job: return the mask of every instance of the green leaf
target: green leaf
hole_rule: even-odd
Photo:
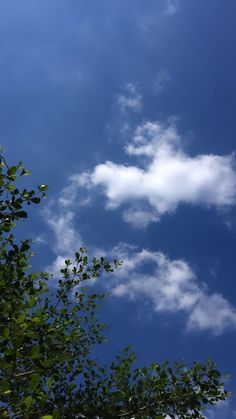
[[[12,184],[8,184],[6,187],[7,190],[9,191],[13,191],[14,189],[14,185]]]
[[[43,184],[39,186],[38,185],[38,189],[43,192],[47,190],[48,190],[48,185]]]
[[[20,161],[17,166],[18,169],[23,169],[24,167],[24,165],[22,161]]]
[[[53,360],[51,359],[46,359],[48,360],[41,361],[41,365],[46,368],[48,368],[52,367],[53,363]]]
[[[7,390],[2,393],[5,395],[7,395],[11,393],[13,391],[9,390]]]
[[[28,176],[30,173],[27,169],[23,168],[20,174],[20,176]]]
[[[49,388],[51,388],[55,386],[55,379],[53,376],[51,377],[47,380],[47,384]]]
[[[8,173],[9,176],[14,176],[15,175],[17,171],[17,167],[15,166],[13,166],[9,168]]]
[[[24,399],[24,403],[27,409],[29,409],[31,407],[33,400],[32,396],[28,396]]]
[[[31,358],[34,359],[39,359],[41,357],[40,350],[40,346],[38,345],[34,345],[31,350]]]
[[[8,338],[10,333],[9,328],[5,327],[3,330],[3,335],[5,338],[6,340]]]
[[[9,382],[5,381],[3,381],[0,385],[0,391],[4,394],[8,394],[6,393],[10,392],[10,386]]]
[[[39,204],[41,200],[39,197],[33,197],[32,199],[31,197],[31,202],[36,203],[34,204]]]
[[[19,218],[27,218],[28,216],[27,212],[25,211],[17,211],[16,213],[15,211],[15,216],[17,216]]]
[[[30,382],[33,389],[40,383],[40,375],[38,374],[34,374],[31,379],[31,382]]]

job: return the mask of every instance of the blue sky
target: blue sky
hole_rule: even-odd
[[[102,315],[110,326],[109,341],[100,357],[108,359],[119,349],[128,343],[134,344],[141,365],[157,360],[183,360],[188,363],[211,357],[222,371],[231,374],[230,388],[235,391],[235,354],[236,313],[235,276],[236,212],[235,118],[236,108],[236,4],[234,0],[113,0],[34,0],[8,1],[0,0],[0,140],[10,161],[23,160],[32,173],[28,184],[48,183],[51,189],[42,210],[34,209],[27,233],[37,240],[35,266],[48,267],[55,273],[64,257],[71,255],[81,243],[86,243],[90,252],[123,259],[122,268],[102,285],[103,289],[111,291],[112,296],[103,306]],[[213,412],[206,413],[206,418],[236,418],[236,404],[234,398]],[[24,224],[20,228],[21,234],[25,233]]]

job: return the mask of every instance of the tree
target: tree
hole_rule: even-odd
[[[39,186],[37,192],[33,190],[19,190],[15,183],[28,173],[22,163],[10,167],[1,155],[0,162],[0,308],[1,315],[0,326],[0,414],[1,418],[129,418],[176,418],[201,418],[204,405],[214,405],[227,397],[228,393],[223,389],[222,376],[211,361],[204,363],[196,363],[189,369],[180,363],[174,365],[153,363],[149,368],[134,368],[135,355],[128,347],[108,366],[101,366],[92,355],[93,347],[104,342],[104,326],[96,317],[96,308],[105,296],[95,292],[94,287],[86,285],[104,272],[110,273],[120,265],[119,261],[110,262],[103,258],[94,258],[90,261],[84,248],[80,248],[75,254],[74,260],[66,260],[57,283],[56,291],[50,288],[50,274],[43,272],[34,272],[29,265],[32,242],[28,239],[20,242],[16,240],[12,232],[16,223],[28,217],[25,206],[38,203],[45,197],[46,185]]]

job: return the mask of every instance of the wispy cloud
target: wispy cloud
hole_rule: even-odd
[[[44,210],[45,219],[48,225],[53,232],[55,237],[54,244],[54,251],[56,252],[67,253],[73,251],[77,246],[81,245],[81,239],[79,233],[75,230],[73,220],[74,222],[74,213],[71,211],[59,211],[59,213],[54,212],[54,210],[49,207]]]
[[[230,399],[226,399],[228,400],[222,401],[215,406],[211,409],[206,409],[204,413],[205,415],[205,419],[232,419],[236,418],[236,410],[231,406]]]
[[[77,251],[82,244],[82,240],[80,234],[75,226],[75,215],[73,211],[66,208],[60,203],[60,196],[57,203],[49,204],[49,206],[43,210],[43,216],[46,223],[52,232],[53,233],[52,248],[56,256],[54,260],[50,265],[46,267],[46,270],[55,275],[59,273],[64,264],[65,259],[73,257],[75,251]]]
[[[209,154],[199,155],[192,157],[184,151],[181,137],[178,133],[174,123],[170,121],[167,125],[157,122],[149,122],[144,123],[137,127],[132,141],[126,145],[125,150],[128,155],[137,159],[137,165],[120,164],[110,161],[95,166],[92,172],[74,175],[74,188],[77,182],[79,186],[83,185],[88,189],[99,189],[106,197],[106,209],[113,209],[122,207],[124,219],[135,226],[144,227],[150,223],[158,221],[164,213],[174,212],[180,204],[191,204],[224,208],[236,204],[236,174],[234,168],[234,154],[224,156]]]
[[[138,92],[137,87],[134,83],[127,83],[122,94],[118,95],[117,100],[117,104],[121,111],[124,112],[130,111],[137,112],[141,110],[142,106],[142,97],[140,93]]]
[[[157,76],[154,82],[154,89],[156,93],[160,93],[163,90],[166,85],[171,79],[170,75],[164,70],[161,70]]]
[[[206,284],[200,282],[187,262],[183,260],[171,260],[161,252],[155,252],[144,249],[138,252],[134,247],[121,244],[113,249],[113,253],[123,261],[122,267],[114,274],[115,278],[110,284],[113,296],[121,298],[126,298],[132,301],[144,302],[148,302],[152,307],[153,312],[166,313],[171,313],[175,314],[181,312],[185,313],[186,317],[186,331],[209,331],[216,335],[223,333],[227,328],[236,328],[236,310],[222,295],[217,293],[209,294],[207,288]]]
[[[46,244],[46,239],[45,235],[39,235],[33,239],[33,242],[40,245],[42,244]]]
[[[177,0],[165,0],[165,7],[163,11],[164,14],[171,15],[175,14],[177,12],[179,4],[179,1]]]

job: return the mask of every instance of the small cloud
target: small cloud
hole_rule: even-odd
[[[160,93],[164,88],[166,85],[171,79],[170,75],[164,70],[161,70],[158,75],[155,81],[154,82],[154,89],[156,93]]]
[[[54,248],[55,252],[59,253],[66,254],[73,252],[77,247],[81,246],[81,239],[79,234],[74,227],[74,223],[73,223],[75,215],[72,211],[61,211],[57,213],[51,208],[49,207],[44,210],[45,221],[50,228],[54,234],[55,239],[54,242]]]
[[[37,237],[33,239],[33,242],[37,244],[44,244],[46,243],[46,239],[44,235],[41,235],[37,236]]]
[[[91,197],[82,193],[86,190],[84,188],[87,178],[85,173],[79,177],[70,176],[68,179],[68,185],[62,189],[58,197],[49,203],[42,212],[43,219],[53,234],[53,245],[51,250],[55,253],[56,257],[55,260],[45,269],[55,275],[59,273],[64,264],[65,259],[74,258],[74,254],[80,247],[84,245],[80,232],[76,224],[77,215],[75,211],[82,207],[87,207],[91,205]],[[77,194],[80,189],[81,195]]]
[[[136,85],[132,83],[129,83],[125,86],[124,93],[118,96],[117,99],[117,104],[122,112],[133,111],[133,112],[137,112],[141,110],[142,106],[142,98],[141,94],[138,93]]]
[[[129,209],[123,212],[123,217],[125,221],[129,223],[134,227],[138,229],[145,229],[150,223],[157,222],[159,221],[159,217],[152,213],[148,211],[140,210],[135,210]]]
[[[54,275],[57,275],[60,271],[64,264],[65,259],[72,258],[74,254],[82,245],[82,240],[74,221],[75,215],[73,211],[65,209],[58,201],[55,206],[51,205],[44,209],[42,213],[45,221],[48,226],[52,232],[54,237],[53,241],[53,245],[52,249],[56,256],[55,260],[48,266],[45,269]]]
[[[179,1],[177,0],[165,0],[165,7],[163,11],[164,14],[168,15],[172,15],[176,13],[178,9],[179,3]]]

